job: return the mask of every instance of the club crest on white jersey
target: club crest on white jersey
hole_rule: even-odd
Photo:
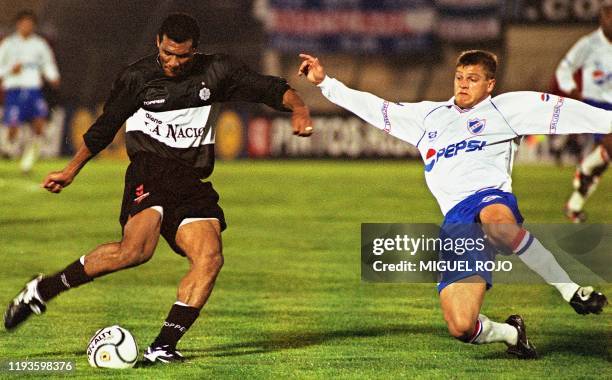
[[[486,125],[486,119],[472,118],[468,120],[467,127],[471,134],[476,135],[478,135],[482,133]]]

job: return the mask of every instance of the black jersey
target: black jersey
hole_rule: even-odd
[[[290,111],[283,106],[282,98],[289,85],[281,78],[257,74],[233,58],[222,54],[208,55],[198,53],[194,56],[192,66],[187,73],[179,77],[169,77],[165,76],[156,54],[148,56],[127,67],[116,79],[102,114],[84,135],[84,143],[94,155],[110,144],[121,126],[126,122],[126,146],[128,155],[131,159],[140,152],[153,153],[165,159],[173,160],[194,169],[202,179],[212,174],[214,164],[215,123],[221,102],[232,101],[242,101],[262,103],[281,111]]]

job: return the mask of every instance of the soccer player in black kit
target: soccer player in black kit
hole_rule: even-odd
[[[151,258],[161,233],[174,251],[190,260],[190,268],[179,284],[176,303],[172,307],[157,337],[144,353],[144,362],[163,363],[183,360],[176,348],[177,342],[195,321],[210,294],[223,263],[221,233],[226,226],[222,209],[218,205],[218,196],[210,182],[200,181],[212,174],[214,163],[215,119],[222,101],[242,101],[263,103],[277,110],[291,111],[294,135],[309,136],[313,130],[308,108],[284,79],[257,74],[229,56],[217,54],[209,55],[197,53],[199,27],[195,19],[185,14],[172,14],[165,19],[157,35],[158,53],[143,58],[122,71],[114,83],[102,114],[84,135],[84,143],[62,171],[52,172],[44,179],[43,187],[56,194],[70,184],[84,165],[111,142],[122,125],[126,122],[126,144],[131,163],[127,169],[120,221],[124,231],[121,241],[101,245],[55,274],[48,276],[40,275],[29,282],[9,305],[4,316],[6,330],[14,329],[31,315],[44,313],[48,302],[62,292],[89,282],[100,276],[144,263]]]

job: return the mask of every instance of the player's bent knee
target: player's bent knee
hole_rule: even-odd
[[[224,263],[224,258],[220,251],[215,251],[202,256],[203,257],[199,260],[199,264],[213,271],[218,272],[222,267]]]
[[[499,248],[508,249],[512,247],[512,243],[521,229],[517,224],[511,223],[505,220],[505,223],[496,223],[488,224],[483,226],[487,239],[494,245]]]
[[[219,252],[215,257],[214,266],[219,270],[223,267],[224,263],[224,259],[223,255]]]
[[[450,334],[453,337],[464,342],[468,342],[470,336],[472,335],[475,323],[475,322],[470,320],[466,318],[456,318],[454,319],[447,320],[447,327]]]
[[[192,265],[199,267],[207,271],[214,272],[218,273],[221,269],[224,263],[224,258],[220,250],[209,249],[200,251],[196,254],[191,254],[192,260]]]
[[[210,269],[218,273],[220,271],[224,264],[224,258],[221,252],[217,252],[214,254],[210,255],[207,259],[208,264]]]
[[[508,246],[511,242],[512,238],[509,233],[505,232],[502,225],[492,225],[485,229],[487,238],[491,243],[497,247],[504,247]]]
[[[134,266],[142,264],[150,260],[153,254],[153,251],[149,251],[141,247],[133,247],[121,245],[118,256],[119,261],[120,261],[126,266]]]

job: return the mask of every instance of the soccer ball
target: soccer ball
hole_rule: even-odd
[[[87,349],[87,354],[89,363],[92,367],[121,369],[133,367],[137,361],[138,355],[138,348],[134,337],[129,331],[117,325],[99,329],[90,340]]]

